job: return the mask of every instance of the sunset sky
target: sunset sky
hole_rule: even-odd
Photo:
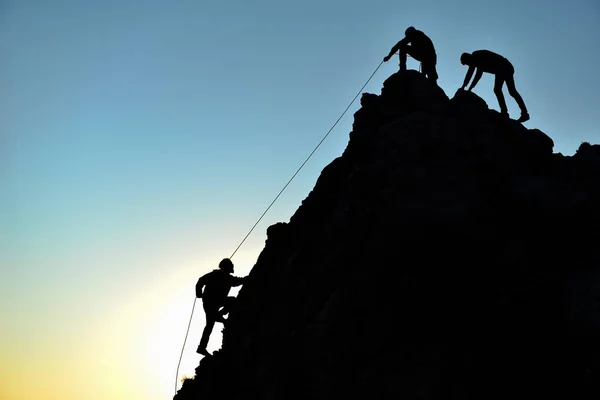
[[[521,0],[395,1],[374,0],[232,1],[134,0],[0,0],[0,400],[165,400],[174,396],[175,373],[194,297],[195,281],[232,253],[261,214],[324,135],[410,24],[428,34],[437,48],[439,84],[450,98],[461,85],[467,69],[459,61],[461,53],[486,48],[506,56],[514,65],[516,86],[528,107],[531,118],[524,126],[541,129],[555,141],[555,151],[572,156],[581,142],[600,143],[600,2],[596,0],[545,1]],[[322,168],[342,153],[347,143],[357,101],[233,258],[237,276],[247,275],[264,245],[266,227],[289,218],[311,190]],[[195,353],[205,318],[198,301],[179,376],[192,376],[201,356]],[[383,81],[399,68],[396,56],[382,66],[364,91],[379,94]],[[497,110],[492,76],[485,74],[474,91]],[[519,118],[518,106],[504,89],[510,116]],[[221,331],[217,323],[208,350],[220,348]],[[418,64],[409,58],[408,67],[418,69]]]

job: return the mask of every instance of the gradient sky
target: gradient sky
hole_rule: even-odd
[[[467,73],[458,60],[462,52],[488,48],[505,56],[514,64],[516,85],[531,113],[527,127],[541,129],[555,141],[555,151],[572,156],[581,142],[600,143],[600,77],[600,3],[596,0],[545,1],[511,0],[414,1],[352,0],[254,1],[0,0],[0,399],[155,400],[172,398],[176,369],[194,297],[196,278],[216,267],[219,260],[230,255],[281,188],[310,153],[410,24],[430,35],[438,52],[439,84],[451,98]],[[247,275],[264,244],[266,227],[278,221],[287,221],[312,188],[322,168],[344,151],[357,101],[235,256],[236,275]],[[195,352],[205,318],[198,302],[179,375],[192,375],[200,357]],[[398,69],[397,56],[381,68],[364,91],[379,94],[383,81]],[[474,91],[498,110],[492,76],[485,74]],[[215,329],[208,350],[220,347],[220,328]],[[506,95],[509,111],[515,119],[519,114],[515,101]],[[410,58],[408,68],[419,68]]]

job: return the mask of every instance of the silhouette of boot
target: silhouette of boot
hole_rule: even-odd
[[[529,112],[523,112],[517,121],[518,122],[522,123],[527,121],[531,118],[530,117],[528,113]]]
[[[198,346],[197,350],[196,351],[197,353],[206,356],[210,356],[211,354],[206,350],[208,349]]]

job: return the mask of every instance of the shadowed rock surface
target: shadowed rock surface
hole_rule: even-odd
[[[323,170],[314,188],[288,222],[268,227],[266,244],[239,295],[237,307],[225,325],[222,350],[201,361],[194,378],[186,380],[174,400],[199,399],[514,399],[600,399],[600,252],[598,248],[600,227],[600,146],[583,143],[573,157],[552,153],[553,141],[544,133],[503,118],[474,93],[459,91],[451,98],[415,70],[394,74],[385,81],[381,95],[363,94],[346,150]]]

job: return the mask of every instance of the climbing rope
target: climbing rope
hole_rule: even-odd
[[[236,253],[266,214],[293,180],[332,131],[348,110],[381,66],[384,61],[381,62],[357,93],[349,104],[322,139],[320,141],[280,191],[249,231],[234,251],[229,258],[231,259]],[[195,296],[186,332],[176,373],[175,388],[175,396],[177,392],[177,383],[179,375],[179,370],[185,346],[187,340],[196,302],[196,298]]]
[[[185,337],[183,346],[181,352],[180,358],[178,364],[176,373],[175,388],[175,396],[177,393],[177,383],[179,375],[179,370],[184,350],[187,339],[189,332],[196,302],[196,297],[194,297],[194,300],[187,329]]]

